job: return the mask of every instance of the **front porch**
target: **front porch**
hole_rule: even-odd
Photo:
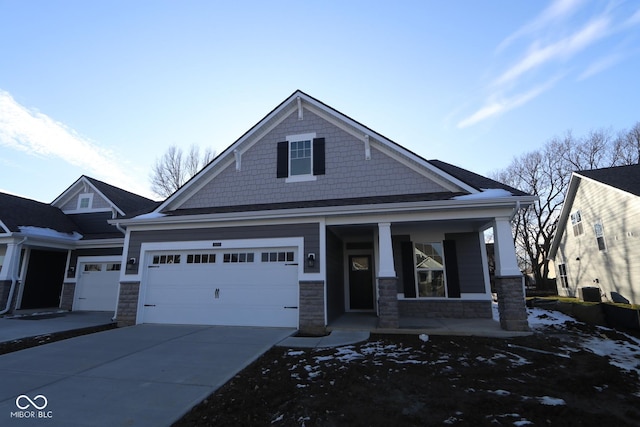
[[[399,328],[379,328],[377,315],[373,313],[356,313],[352,312],[343,314],[328,324],[327,331],[365,331],[375,334],[415,334],[459,336],[469,336],[498,337],[505,338],[531,335],[533,332],[517,331],[508,331],[501,328],[499,320],[495,319],[434,318],[416,317],[401,317]]]
[[[504,331],[528,332],[521,276],[516,261],[509,219],[504,217],[482,218],[459,220],[413,221],[390,223],[335,224],[326,226],[326,291],[325,296],[327,329],[352,328],[383,332],[408,332],[442,334],[502,336]],[[484,239],[484,230],[493,228],[495,247],[495,290],[498,298],[499,320],[495,320],[492,314],[492,299],[489,266]]]

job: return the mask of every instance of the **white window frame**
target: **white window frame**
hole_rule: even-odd
[[[558,277],[560,280],[561,285],[562,289],[568,289],[569,287],[567,270],[566,263],[562,263],[558,264]]]
[[[604,233],[603,225],[601,219],[594,224],[594,231],[596,239],[596,243],[598,247],[599,252],[607,252],[607,243],[605,238]],[[602,242],[602,248],[600,245],[600,238]]]
[[[578,237],[584,234],[584,228],[582,219],[581,210],[576,210],[575,212],[570,215],[571,223],[572,223],[573,233],[574,237]]]
[[[92,209],[93,195],[93,193],[83,193],[78,196],[77,209],[78,210],[88,210]],[[88,205],[85,207],[82,206],[82,202],[85,200],[88,200]]]
[[[416,299],[424,299],[428,300],[439,299],[444,299],[448,298],[447,280],[446,273],[446,261],[444,255],[444,244],[440,241],[423,241],[413,243],[413,260],[415,279],[415,285]],[[416,245],[439,245],[441,251],[442,263],[442,268],[418,268],[417,264]],[[442,275],[444,295],[440,296],[420,296],[420,272],[427,272],[429,271],[441,271]]]
[[[318,179],[313,173],[313,141],[316,137],[316,133],[308,133],[304,134],[289,135],[285,138],[288,144],[287,151],[289,176],[286,178],[285,182],[295,182],[314,181]],[[292,175],[292,166],[291,145],[294,143],[303,141],[310,141],[310,168],[308,174],[300,174]]]

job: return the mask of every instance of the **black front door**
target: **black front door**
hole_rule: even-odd
[[[66,252],[35,250],[31,250],[20,308],[25,309],[58,307],[60,302],[60,295],[64,278],[64,272],[67,256]]]
[[[373,276],[371,259],[371,255],[349,255],[349,281],[350,309],[355,310],[374,310],[374,305]]]

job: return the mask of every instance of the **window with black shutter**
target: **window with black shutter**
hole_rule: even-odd
[[[277,142],[277,178],[286,178],[288,182],[316,180],[316,176],[325,174],[325,138],[315,138],[315,133],[311,134],[305,134],[288,136],[286,141]]]

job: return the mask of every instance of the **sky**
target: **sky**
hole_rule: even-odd
[[[571,130],[577,137],[596,129],[627,130],[640,120],[640,2],[633,0],[556,0],[548,1],[472,0],[323,1],[107,0],[0,0],[0,191],[50,203],[83,174],[154,199],[149,177],[154,162],[173,144],[187,151],[192,144],[220,153],[298,88],[425,158],[442,160],[484,175],[508,166],[514,158],[543,146],[550,139]]]

